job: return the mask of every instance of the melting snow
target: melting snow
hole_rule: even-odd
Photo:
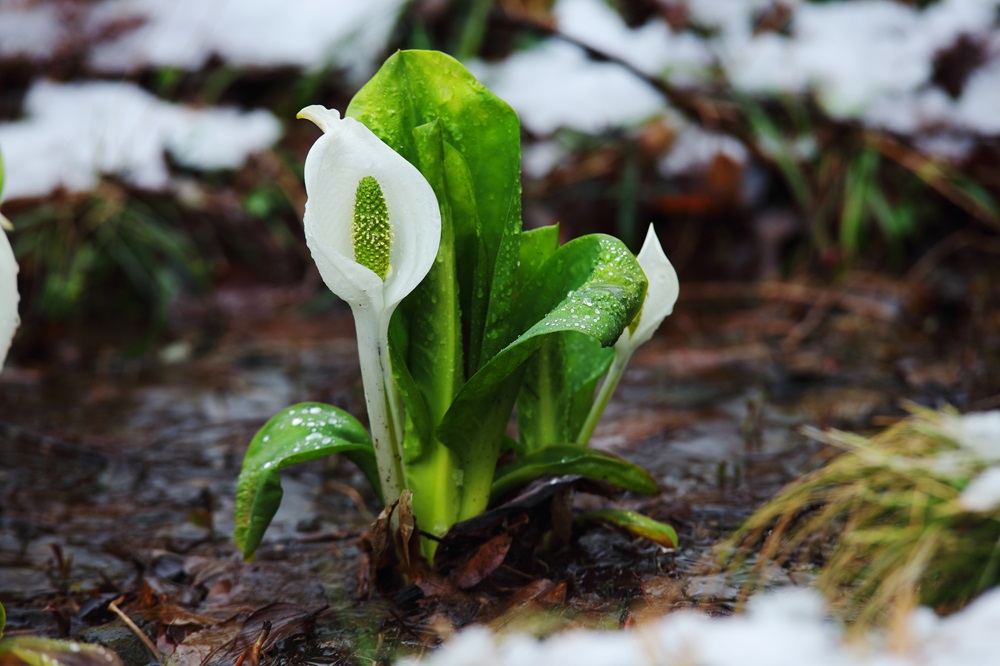
[[[590,61],[581,48],[558,40],[548,40],[533,49],[514,53],[498,65],[471,64],[470,69],[489,88],[517,111],[523,126],[533,132],[544,135],[565,127],[588,133],[598,133],[625,124],[634,123],[665,112],[663,99],[653,88],[618,65]]]
[[[164,102],[133,84],[118,82],[97,82],[64,84],[42,81],[33,85],[26,98],[24,120],[0,124],[0,148],[6,161],[4,199],[43,196],[61,187],[71,191],[85,191],[94,188],[103,174],[114,174],[141,188],[164,189],[172,182],[163,152],[168,151],[177,162],[187,167],[209,170],[239,167],[250,153],[269,148],[281,135],[281,125],[271,113],[263,110],[244,112],[230,108],[198,109]]]
[[[318,0],[111,0],[74,7],[47,3],[27,4],[18,0],[0,0],[0,56],[19,56],[41,61],[52,57],[62,46],[90,41],[88,59],[90,66],[100,71],[119,73],[145,67],[171,66],[186,69],[200,69],[214,55],[235,66],[291,66],[314,70],[330,62],[359,80],[369,75],[384,49],[406,0],[368,0],[361,2]],[[92,39],[100,35],[112,35],[104,39]]]
[[[140,28],[123,34],[119,39],[98,45],[92,52],[91,65],[101,70],[117,72],[147,65],[199,69],[213,54],[236,66],[294,66],[316,69],[331,60],[357,77],[370,74],[373,61],[381,55],[405,0],[367,0],[360,2],[317,0],[173,0],[108,0],[97,5],[91,16],[92,24],[99,26],[132,17],[145,21]]]
[[[1000,462],[1000,410],[975,412],[955,417],[946,418],[943,423],[945,433],[954,439],[957,443],[983,461],[988,462]]]
[[[970,482],[959,497],[959,503],[965,508],[971,511],[984,512],[995,511],[1000,505],[1000,465],[988,468]]]
[[[942,619],[923,607],[912,613],[900,636],[893,635],[895,645],[902,638],[902,647],[891,648],[883,635],[872,635],[860,643],[846,643],[841,626],[828,618],[818,592],[794,588],[752,598],[745,615],[717,619],[694,611],[678,611],[632,630],[615,632],[580,630],[569,631],[541,640],[522,634],[497,635],[481,626],[467,629],[421,661],[404,659],[403,665],[450,666],[519,666],[545,664],[571,664],[581,666],[696,664],[703,666],[889,666],[963,666],[996,663],[995,629],[1000,623],[1000,590],[988,591],[964,610]]]
[[[58,8],[49,4],[40,4],[21,7],[8,0],[0,0],[0,53],[0,57],[25,57],[31,59],[43,59],[49,57],[66,35]]]

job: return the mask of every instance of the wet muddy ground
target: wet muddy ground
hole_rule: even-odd
[[[244,317],[211,343],[181,336],[151,361],[126,360],[116,352],[65,352],[62,361],[41,368],[10,366],[0,378],[0,596],[8,612],[7,633],[76,636],[112,644],[129,663],[151,663],[152,657],[115,616],[116,607],[140,624],[172,663],[231,662],[271,624],[264,650],[273,663],[343,663],[432,645],[460,625],[476,621],[543,632],[564,625],[614,626],[679,607],[696,605],[720,613],[730,612],[739,577],[708,571],[707,550],[793,475],[821,463],[831,452],[797,433],[802,424],[870,430],[902,416],[901,400],[955,404],[964,410],[996,406],[996,359],[972,350],[999,349],[997,317],[975,302],[934,292],[930,307],[901,286],[858,275],[834,289],[780,282],[689,286],[658,336],[638,353],[592,442],[646,466],[664,489],[656,498],[576,496],[577,507],[613,502],[675,525],[682,544],[672,552],[598,526],[574,535],[570,545],[544,557],[545,574],[518,575],[517,566],[457,597],[434,599],[380,590],[365,598],[360,538],[378,509],[357,471],[344,459],[291,467],[283,476],[284,500],[255,563],[242,563],[231,540],[233,494],[243,450],[256,429],[274,412],[299,400],[321,400],[361,414],[363,404],[349,313],[337,307],[311,314],[297,301],[259,317]],[[997,299],[988,287],[985,302]]]

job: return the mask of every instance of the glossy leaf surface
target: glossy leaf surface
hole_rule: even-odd
[[[246,559],[252,557],[280,504],[282,493],[279,470],[287,466],[338,453],[344,453],[360,467],[376,490],[379,488],[373,447],[368,434],[357,419],[337,407],[319,403],[307,402],[294,405],[280,412],[269,420],[254,437],[245,455],[237,486],[234,539]]]
[[[610,236],[595,234],[576,239],[559,248],[541,267],[525,287],[512,316],[516,329],[524,332],[493,358],[463,386],[438,431],[440,440],[454,450],[463,463],[465,489],[462,518],[474,515],[485,509],[506,422],[500,418],[503,413],[509,415],[518,393],[526,362],[548,337],[568,331],[589,336],[605,346],[612,345],[640,308],[646,287],[645,277],[636,260],[620,241]]]
[[[31,636],[21,636],[0,641],[0,664],[22,664],[26,666],[122,666],[122,662],[113,651],[102,646],[73,641],[51,639]]]
[[[675,529],[671,526],[633,511],[614,509],[604,509],[586,512],[578,515],[575,520],[579,522],[596,521],[603,521],[641,537],[651,540],[667,548],[676,548],[678,544],[678,537]]]
[[[579,475],[590,479],[610,483],[623,489],[649,495],[659,492],[658,484],[646,470],[632,462],[605,452],[571,444],[549,445],[536,452],[524,456],[498,470],[492,489],[492,496],[495,501],[509,492],[543,476]]]

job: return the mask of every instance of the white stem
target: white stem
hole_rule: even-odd
[[[359,358],[366,403],[380,481],[383,501],[387,504],[399,497],[405,484],[402,462],[402,428],[399,401],[392,374],[388,349],[388,323],[392,312],[375,312],[369,307],[358,307],[353,309],[356,327]]]

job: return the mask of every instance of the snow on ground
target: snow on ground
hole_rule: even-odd
[[[4,200],[45,195],[60,187],[70,191],[88,191],[97,185],[102,174],[114,174],[141,188],[166,189],[172,181],[163,153],[167,152],[181,165],[202,170],[226,169],[239,167],[251,153],[267,149],[281,136],[281,124],[268,110],[245,112],[230,108],[198,109],[167,103],[132,84],[121,82],[96,82],[67,84],[39,81],[30,88],[25,104],[26,119],[0,124],[0,144],[5,166]]]
[[[686,0],[692,22],[712,32],[711,38],[674,30],[659,17],[632,29],[602,0],[558,0],[553,9],[557,26],[564,34],[623,60],[649,76],[666,76],[673,84],[696,86],[712,82],[712,67],[719,66],[735,89],[761,95],[814,92],[829,114],[920,137],[922,147],[936,154],[960,158],[969,146],[960,133],[1000,135],[1000,30],[995,26],[1000,0],[940,0],[924,9],[891,0],[816,3],[786,0],[792,16],[786,33],[754,32],[755,18],[775,5],[771,0]],[[360,79],[372,71],[407,0],[295,0],[107,0],[84,8],[0,0],[0,56],[49,57],[75,35],[111,35],[89,47],[89,65],[100,72],[125,73],[143,67],[201,68],[214,54],[233,66],[317,68],[329,62]],[[684,123],[651,86],[619,65],[591,60],[581,48],[552,37],[497,64],[470,63],[472,71],[515,108],[527,130],[544,137],[563,128],[593,134],[636,125],[655,117],[666,117],[679,136],[673,152],[662,165],[665,174],[707,163],[718,150],[733,146]],[[972,74],[961,97],[953,99],[930,83],[934,54],[965,34],[980,40],[993,59]],[[127,165],[140,182],[164,182],[162,170],[151,157],[144,166]],[[75,176],[61,172],[46,179],[78,189],[94,181],[89,172]],[[549,149],[527,166],[540,177],[555,153]],[[11,196],[42,193],[39,187],[19,190],[12,184]],[[26,139],[20,133],[13,147],[0,143],[0,150],[16,152]],[[139,22],[132,31],[109,28]],[[27,170],[41,171],[41,161]],[[202,153],[214,144],[202,143]],[[188,153],[200,147],[189,143]]]
[[[774,5],[770,0],[690,0],[686,6],[696,24],[716,32],[710,39],[672,30],[663,20],[654,18],[639,28],[629,28],[603,0],[559,0],[553,11],[558,29],[572,38],[625,61],[649,76],[666,76],[673,84],[694,85],[711,80],[710,66],[717,63],[736,90],[763,95],[814,92],[826,111],[835,117],[860,119],[869,125],[908,134],[936,128],[990,135],[1000,134],[1000,33],[993,20],[1000,10],[999,0],[943,0],[923,10],[893,0],[864,0],[824,3],[786,2],[792,13],[788,34],[753,31],[756,14]],[[615,65],[589,59],[583,50],[552,37],[495,65],[473,64],[473,70],[492,89],[510,102],[529,131],[546,136],[562,128],[591,133],[637,125],[654,116],[670,116],[679,137],[671,163],[689,165],[702,162],[713,141],[671,114],[664,98],[634,75]],[[960,99],[954,100],[930,83],[935,53],[952,45],[963,33],[981,39],[995,59],[972,74]],[[962,156],[962,144],[949,138],[926,144],[939,155]]]
[[[801,92],[812,86],[831,114],[854,116],[883,95],[915,90],[929,81],[934,53],[953,44],[961,34],[979,35],[996,45],[998,36],[994,21],[1000,4],[994,0],[940,0],[921,11],[911,4],[886,0],[815,3],[796,0],[783,3],[792,9],[788,35],[773,32],[753,33],[754,16],[773,3],[766,0],[699,0],[686,3],[695,22],[719,30],[712,42],[731,82],[739,89],[755,92]]]
[[[653,19],[638,28],[631,28],[602,0],[559,0],[553,12],[560,32],[626,62],[649,76],[666,76],[672,83],[686,85],[708,80],[713,62],[721,65],[730,83],[740,91],[763,94],[815,92],[824,108],[835,117],[866,118],[895,130],[914,131],[924,125],[956,119],[963,129],[990,134],[1000,133],[1000,59],[973,73],[963,97],[954,103],[943,92],[928,93],[935,53],[952,45],[962,34],[977,36],[996,51],[1000,49],[1000,31],[994,26],[1000,0],[943,0],[923,10],[892,0],[816,3],[788,2],[792,12],[789,34],[753,33],[754,15],[773,3],[757,0],[700,0],[686,4],[694,22],[717,32],[707,40],[688,32],[674,32],[662,19]],[[662,97],[649,98],[649,89],[626,73],[614,74],[607,63],[590,62],[583,53],[552,38],[483,71],[484,79],[506,93],[532,130],[543,134],[559,127],[588,131],[610,125],[630,125],[645,119],[666,104]]]
[[[406,0],[367,0],[363,2],[340,0],[189,0],[107,0],[96,6],[89,19],[94,26],[101,26],[132,17],[139,18],[145,22],[139,29],[125,33],[119,39],[100,44],[92,51],[91,64],[100,71],[123,72],[141,66],[171,66],[198,70],[214,53],[233,66],[295,66],[314,70],[330,61],[353,74],[356,78],[370,75],[375,60],[383,50]]]
[[[367,0],[360,2],[345,0],[147,0],[107,0],[87,6],[61,7],[45,2],[27,4],[20,0],[0,0],[0,57],[20,56],[44,62],[69,42],[89,41],[88,65],[101,72],[126,73],[140,68],[168,66],[191,70],[201,69],[214,54],[233,66],[269,67],[288,66],[315,69],[330,63],[346,71],[358,81],[372,73],[407,0]]]
[[[847,643],[841,626],[828,618],[820,595],[807,589],[789,589],[755,597],[750,601],[746,614],[727,618],[713,618],[697,611],[679,611],[625,632],[572,630],[541,640],[522,634],[498,635],[482,627],[468,628],[422,660],[402,660],[404,666],[538,666],[560,664],[579,666],[664,666],[670,664],[695,664],[702,666],[943,666],[998,664],[995,627],[1000,626],[1000,590],[990,591],[956,614],[941,619],[923,607],[912,613],[897,635],[869,635],[865,641]]]
[[[674,83],[686,83],[704,79],[708,69],[713,63],[713,56],[705,40],[690,32],[673,32],[663,20],[652,20],[637,28],[629,28],[609,4],[599,0],[561,0],[554,8],[554,17],[560,33],[622,60],[649,76],[669,76]]]
[[[995,511],[1000,505],[1000,445],[1000,410],[977,412],[946,418],[943,423],[943,431],[960,445],[961,451],[974,457],[977,461],[991,465],[969,481],[958,500],[967,510],[984,512]]]
[[[63,26],[59,11],[55,6],[46,4],[21,6],[13,0],[0,0],[0,57],[26,57],[32,59],[44,59],[50,57],[60,42],[68,36]]]
[[[580,47],[556,40],[547,40],[536,48],[514,53],[498,65],[472,63],[469,68],[483,83],[516,110],[523,126],[539,135],[551,134],[560,128],[595,134],[626,124],[633,124],[665,112],[663,99],[652,87],[616,64],[590,61]]]

